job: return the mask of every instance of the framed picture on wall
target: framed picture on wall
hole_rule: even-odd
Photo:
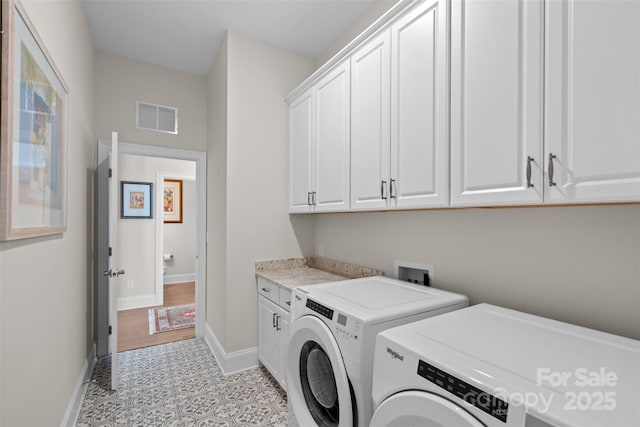
[[[153,218],[153,204],[152,195],[153,183],[121,181],[121,218],[131,218],[148,219]]]
[[[168,179],[164,179],[163,198],[163,213],[164,223],[182,223],[182,188],[183,180]]]
[[[68,89],[61,75],[21,4],[14,0],[3,1],[1,7],[2,26],[3,30],[0,87],[0,240],[9,240],[63,233],[67,228],[67,127]]]

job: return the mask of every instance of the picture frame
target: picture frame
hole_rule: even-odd
[[[164,179],[163,194],[163,215],[164,223],[183,223],[183,196],[182,198],[183,181],[176,179]]]
[[[19,0],[3,0],[1,5],[3,34],[0,78],[0,240],[12,240],[64,233],[67,229],[68,184],[67,175],[67,155],[68,87]]]
[[[121,219],[149,219],[153,218],[153,183],[147,182],[121,181]]]

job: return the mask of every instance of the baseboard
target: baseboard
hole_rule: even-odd
[[[118,298],[117,303],[117,311],[125,310],[156,306],[156,294],[148,294],[146,295],[135,296],[127,297],[122,297]]]
[[[180,283],[189,282],[195,281],[196,277],[195,273],[186,273],[188,274],[184,274],[168,275],[163,277],[163,283],[164,285]]]
[[[75,426],[78,418],[86,390],[88,386],[87,382],[89,381],[96,363],[96,345],[95,341],[84,363],[78,379],[75,386],[70,400],[61,423],[60,427],[71,427]]]
[[[258,366],[258,348],[253,348],[227,354],[213,332],[209,325],[205,321],[205,340],[213,354],[223,374],[228,375],[249,369],[254,368]]]

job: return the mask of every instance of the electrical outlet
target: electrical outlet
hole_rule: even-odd
[[[134,282],[133,280],[129,280],[128,282],[127,280],[127,289],[130,290],[134,289]]]

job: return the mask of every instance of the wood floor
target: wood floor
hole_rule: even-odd
[[[187,339],[195,338],[195,327],[170,331],[157,333],[152,335],[149,334],[149,317],[148,312],[150,307],[136,309],[118,311],[118,352],[130,350]],[[173,284],[164,286],[164,306],[168,306],[195,303],[195,282],[187,282],[185,283]]]

